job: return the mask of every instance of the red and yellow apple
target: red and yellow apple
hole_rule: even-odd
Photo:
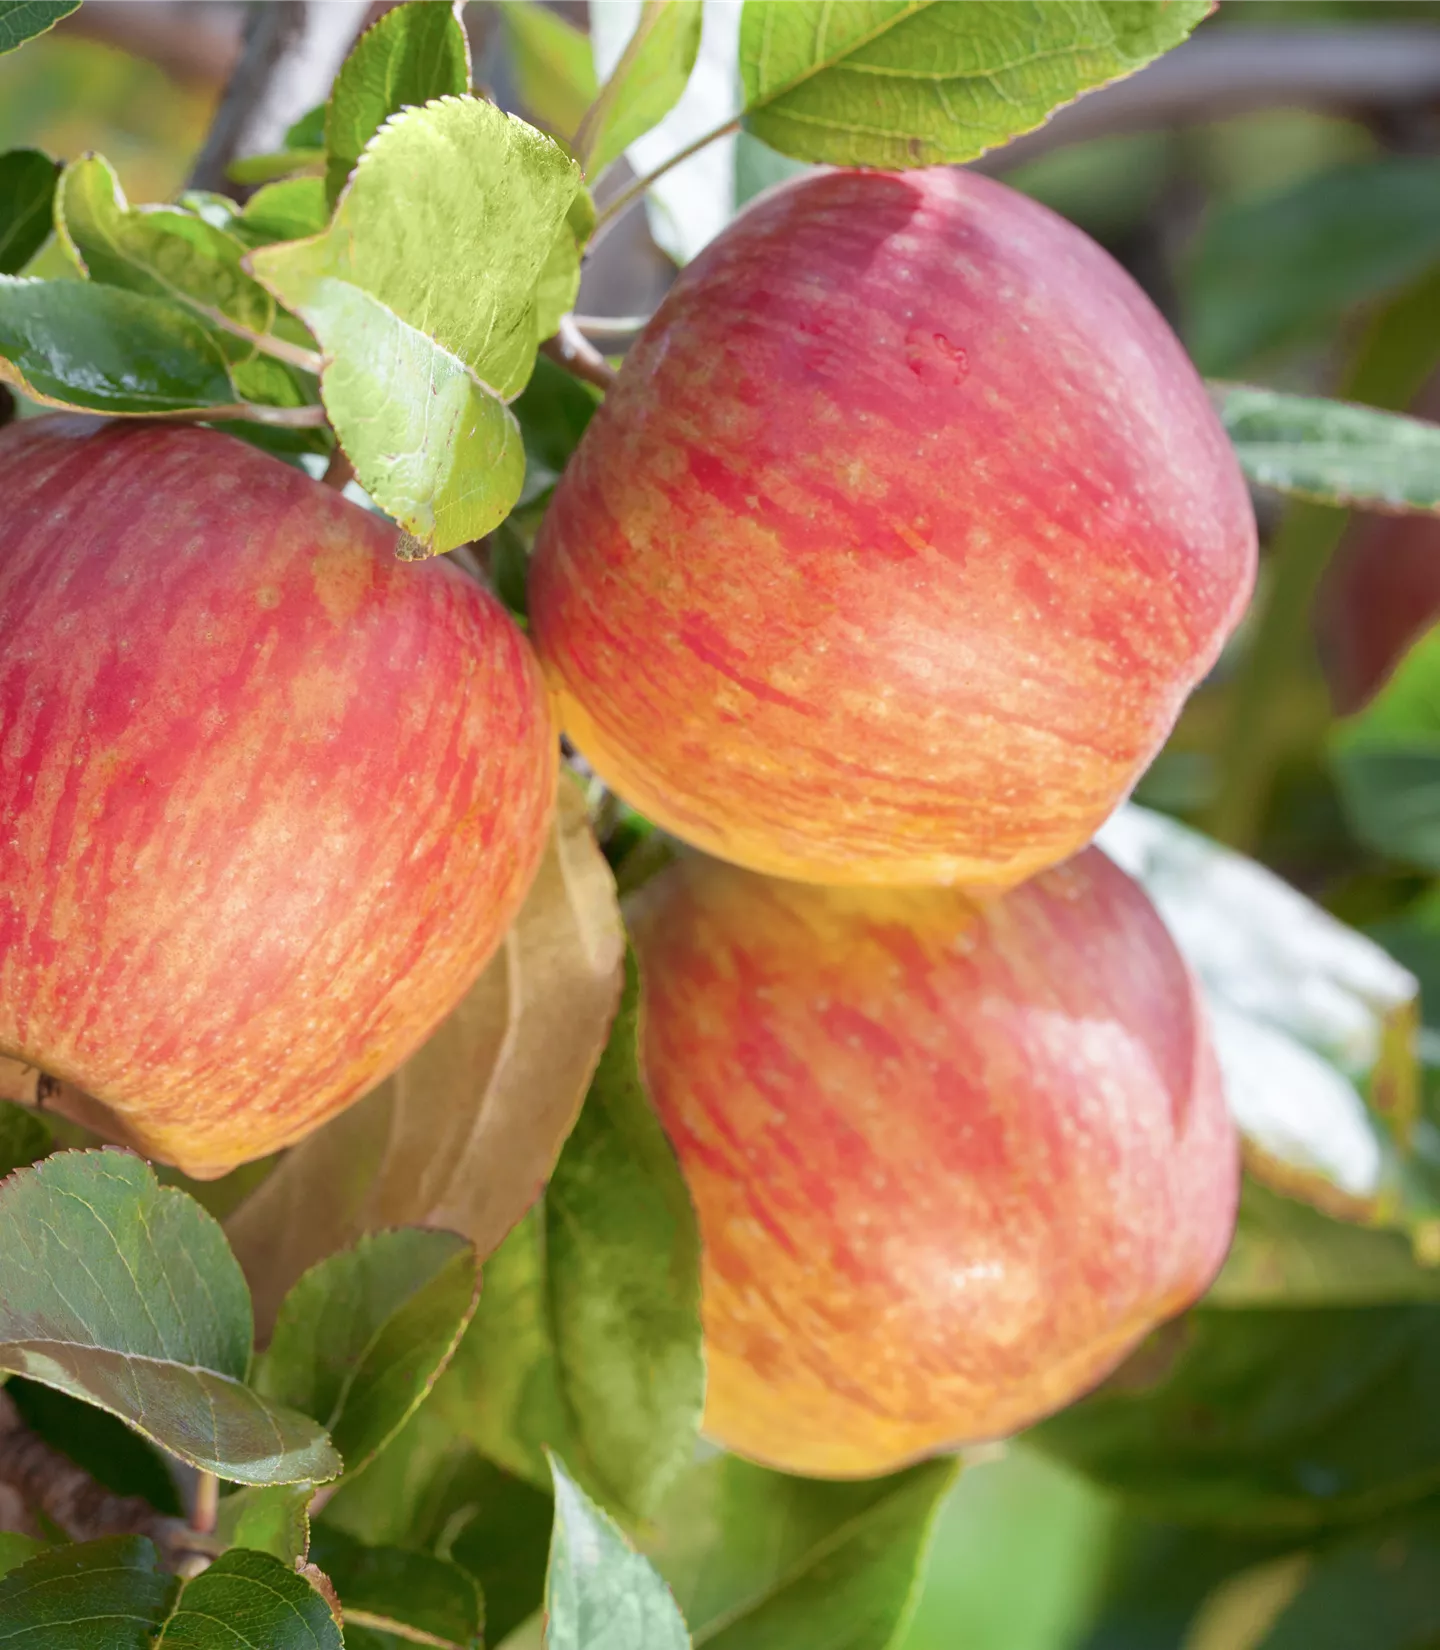
[[[1066,1404],[1104,1377],[1155,1324],[1194,1301],[1217,1271],[1232,1233],[1238,1186],[1237,1144],[1194,982],[1144,892],[1094,848],[1007,894],[976,903],[955,889],[829,889],[772,879],[695,855],[676,862],[643,888],[629,912],[641,968],[641,1056],[646,1085],[676,1151],[697,1209],[703,1245],[703,1319],[709,1375],[706,1428],[725,1447],[776,1468],[823,1477],[880,1474],[926,1454],[1008,1434]]]
[[[1244,481],[1204,389],[1171,330],[1127,274],[1080,231],[1029,199],[974,173],[938,168],[901,174],[830,172],[765,195],[685,269],[630,355],[560,484],[537,543],[529,593],[532,633],[570,736],[608,784],[669,831],[725,859],[773,874],[820,883],[1010,886],[1083,846],[1148,764],[1242,610],[1253,584],[1256,533]]]
[[[455,1004],[491,954],[523,897],[543,848],[556,778],[555,730],[542,679],[527,644],[497,602],[450,564],[398,562],[394,529],[293,469],[224,434],[186,427],[49,417],[0,431],[0,1050],[88,1093],[117,1136],[196,1175],[210,1175],[296,1140],[392,1070]]]

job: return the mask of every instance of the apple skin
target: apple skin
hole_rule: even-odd
[[[940,167],[900,174],[833,172],[787,184],[761,198],[684,270],[631,353],[563,477],[538,539],[530,580],[531,631],[570,737],[613,789],[680,838],[749,868],[817,883],[1012,885],[1083,846],[1149,763],[1246,604],[1254,581],[1255,525],[1242,475],[1198,377],[1164,321],[1127,274],[1077,228],[999,183]]]
[[[676,862],[640,891],[629,913],[641,968],[641,1056],[646,1086],[676,1151],[698,1212],[703,1248],[703,1316],[708,1368],[707,1432],[726,1448],[787,1472],[836,1477],[881,1474],[927,1454],[1009,1434],[1068,1403],[1103,1378],[1154,1325],[1194,1301],[1216,1273],[1233,1234],[1239,1153],[1195,984],[1144,892],[1095,848],[1006,894],[975,902],[955,889],[828,889],[771,879],[695,855]]]
[[[557,779],[552,709],[529,647],[496,600],[450,564],[398,562],[393,528],[300,473],[229,436],[194,427],[57,418],[10,425],[0,439],[0,1050],[89,1093],[115,1136],[196,1176],[210,1176],[299,1139],[387,1074],[422,1041],[480,972],[520,904],[542,851]]]

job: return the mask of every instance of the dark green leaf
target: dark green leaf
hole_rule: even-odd
[[[55,1143],[52,1131],[46,1120],[35,1111],[8,1101],[0,1102],[0,1178],[41,1159],[53,1149]]]
[[[163,1514],[179,1517],[183,1512],[175,1484],[162,1457],[145,1440],[111,1414],[53,1388],[14,1376],[4,1387],[26,1425],[87,1472],[94,1480],[118,1495],[142,1497]]]
[[[403,108],[419,106],[439,97],[464,95],[470,88],[469,40],[452,0],[416,0],[388,11],[360,36],[346,59],[331,90],[325,116],[326,186],[328,201],[333,206],[363,150],[385,120]]]
[[[891,1477],[852,1483],[810,1481],[761,1468],[723,1455],[690,1470],[668,1499],[648,1548],[689,1621],[695,1644],[722,1650],[768,1650],[803,1645],[806,1650],[889,1650],[907,1618],[939,1503],[955,1479],[954,1461],[927,1462]]]
[[[637,1069],[638,984],[633,959],[628,963],[626,993],[582,1112],[540,1202],[487,1264],[486,1293],[442,1395],[445,1411],[491,1458],[538,1483],[544,1447],[564,1447],[589,1482],[620,1512],[643,1517],[691,1455],[703,1401],[704,1378],[699,1315],[699,1239],[694,1213],[673,1153],[645,1097]]]
[[[44,1550],[44,1543],[12,1531],[0,1531],[0,1576],[7,1574]]]
[[[1201,236],[1187,279],[1187,344],[1203,371],[1221,376],[1237,371],[1260,352],[1288,342],[1334,320],[1356,304],[1392,294],[1424,274],[1440,255],[1440,161],[1428,156],[1389,156],[1343,167],[1258,198],[1249,198],[1214,215]]]
[[[1440,512],[1440,425],[1351,404],[1242,386],[1216,386],[1220,413],[1244,470],[1251,482],[1319,502],[1381,510]]]
[[[0,0],[0,55],[13,51],[26,41],[46,32],[62,19],[78,9],[81,0]]]
[[[536,360],[533,376],[511,408],[520,424],[526,459],[525,481],[519,503],[528,504],[546,494],[556,484],[601,400],[598,390],[581,382],[544,356]]]
[[[619,61],[575,132],[574,149],[589,175],[593,177],[621,155],[632,142],[658,124],[680,99],[694,66],[700,43],[702,12],[701,0],[644,0],[633,34]]]
[[[367,1547],[333,1527],[316,1526],[311,1557],[331,1580],[342,1603],[348,1633],[352,1625],[409,1636],[425,1634],[423,1642],[450,1650],[467,1650],[477,1643],[482,1621],[481,1595],[472,1577],[457,1565],[429,1554],[392,1547]]]
[[[1008,0],[969,0],[962,6],[939,0],[867,0],[866,4],[835,7],[827,0],[748,0],[742,15],[740,50],[747,127],[773,148],[802,160],[849,166],[909,167],[964,161],[1043,123],[1054,109],[1094,87],[1133,72],[1181,41],[1210,10],[1209,0],[1050,0],[1044,5],[1017,5]]]
[[[668,1589],[647,1560],[635,1552],[608,1516],[571,1480],[557,1460],[551,1459],[556,1507],[546,1592],[546,1650],[687,1650],[691,1642],[682,1617]]]
[[[397,1432],[430,1391],[474,1312],[479,1286],[474,1249],[465,1239],[447,1231],[407,1229],[367,1234],[352,1248],[317,1264],[300,1279],[282,1303],[271,1342],[254,1378],[257,1390],[270,1399],[312,1416],[329,1430],[350,1476],[362,1470]]]
[[[129,208],[113,169],[99,155],[86,155],[65,168],[56,202],[56,225],[61,240],[80,272],[101,283],[185,304],[210,323],[258,335],[267,332],[275,320],[275,306],[269,294],[239,267],[244,248],[236,238],[194,214],[172,207]]]
[[[597,87],[590,42],[585,32],[537,0],[502,0],[501,11],[511,60],[524,109],[545,128],[567,139],[575,133],[585,112],[596,96]]]
[[[322,232],[330,218],[324,180],[316,176],[288,179],[265,185],[249,197],[231,232],[252,246],[283,240],[301,239]]]
[[[0,379],[42,404],[110,414],[157,415],[235,405],[240,400],[210,330],[180,306],[136,293],[74,280],[43,281],[0,276]]]
[[[270,1553],[294,1569],[297,1560],[304,1560],[308,1554],[310,1532],[308,1505],[314,1492],[313,1484],[303,1482],[298,1484],[242,1488],[220,1501],[216,1530],[217,1537],[224,1545]]]
[[[155,1650],[306,1650],[344,1650],[340,1630],[326,1601],[294,1567],[267,1553],[236,1548],[224,1554],[185,1587],[155,1646]]]
[[[1337,724],[1329,742],[1332,763],[1349,819],[1358,836],[1378,851],[1432,870],[1440,869],[1440,628],[1426,631],[1404,656],[1375,697],[1359,713]]]
[[[284,137],[285,148],[292,150],[306,150],[324,147],[327,104],[321,103],[311,108],[288,128]]]
[[[0,154],[0,274],[17,274],[49,237],[52,226],[52,203],[60,165],[41,150],[16,149]]]
[[[523,452],[517,426],[505,403],[524,387],[536,357],[536,283],[581,182],[578,170],[558,146],[480,98],[450,98],[396,116],[375,136],[326,233],[310,240],[260,249],[249,256],[257,276],[312,328],[326,360],[320,388],[335,430],[368,493],[428,552],[440,552],[488,532],[510,511],[523,483]]]
[[[1184,1521],[1281,1531],[1350,1520],[1421,1498],[1440,1487],[1440,1415],[1432,1400],[1440,1374],[1440,1305],[1416,1305],[1312,1310],[1200,1310],[1161,1328],[1095,1395],[1033,1430],[1031,1440],[1161,1516]]]
[[[484,1597],[486,1634],[490,1643],[497,1644],[542,1606],[553,1509],[552,1497],[476,1455],[463,1483],[465,1501],[452,1514],[452,1524],[458,1525],[448,1542],[448,1556],[477,1579]]]
[[[1415,1203],[1405,1154],[1420,1106],[1415,1051],[1416,981],[1373,942],[1343,925],[1264,867],[1150,810],[1126,806],[1096,838],[1107,853],[1144,885],[1204,989],[1229,1100],[1245,1138],[1248,1165],[1258,1177],[1331,1213],[1378,1223],[1417,1224],[1435,1213],[1428,1198]]]
[[[242,1383],[250,1357],[251,1313],[245,1282],[218,1224],[185,1194],[160,1187],[149,1167],[130,1155],[110,1150],[56,1154],[0,1184],[0,1368],[38,1380],[109,1411],[190,1464],[229,1479],[257,1483],[328,1479],[340,1466],[323,1432],[303,1416],[269,1406]]]
[[[0,1642],[14,1650],[150,1650],[156,1633],[168,1617],[180,1582],[160,1569],[156,1549],[147,1539],[131,1536],[57,1547],[38,1554],[0,1579]]]

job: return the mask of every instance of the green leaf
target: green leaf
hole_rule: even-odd
[[[38,149],[14,149],[0,155],[0,274],[17,274],[49,237],[52,226],[52,204],[60,166],[49,156]]]
[[[267,1398],[310,1415],[328,1429],[350,1475],[360,1472],[398,1431],[430,1391],[473,1315],[479,1291],[475,1252],[466,1239],[445,1231],[407,1229],[369,1234],[348,1250],[319,1263],[298,1281],[282,1303],[271,1341],[255,1375],[256,1389]]]
[[[1418,1225],[1435,1217],[1434,1197],[1417,1197],[1409,1154],[1420,1101],[1415,1047],[1417,982],[1372,941],[1346,927],[1263,867],[1158,814],[1131,806],[1117,814],[1096,838],[1102,848],[1145,887],[1202,985],[1232,1110],[1244,1136],[1247,1165],[1262,1181],[1338,1216],[1378,1224]]]
[[[700,44],[702,7],[698,0],[645,0],[634,32],[619,61],[575,132],[574,149],[588,175],[593,177],[621,155],[632,142],[659,123],[679,101],[693,70]]]
[[[180,1582],[160,1569],[155,1546],[141,1537],[127,1536],[53,1548],[42,1552],[0,1578],[0,1640],[13,1650],[151,1650],[156,1634],[169,1616]]]
[[[45,1543],[9,1530],[0,1532],[0,1576],[7,1574],[45,1549]]]
[[[523,388],[536,358],[536,284],[579,186],[579,171],[555,143],[479,98],[448,98],[393,117],[370,143],[325,233],[310,240],[260,249],[249,256],[258,279],[311,326],[325,359],[320,391],[337,434],[368,493],[428,552],[445,551],[489,531],[511,510],[524,478],[519,430],[505,403]]]
[[[536,361],[534,374],[511,408],[520,424],[526,459],[525,481],[519,503],[532,503],[553,489],[580,440],[601,399],[598,390],[580,381],[544,356]]]
[[[268,293],[239,267],[244,248],[238,240],[192,213],[170,207],[129,208],[114,171],[102,157],[90,154],[68,165],[61,179],[56,204],[56,224],[60,239],[80,272],[99,282],[187,305],[211,323],[259,335],[271,330],[276,306]]]
[[[1440,1418],[1431,1399],[1440,1375],[1440,1305],[1315,1309],[1198,1310],[1161,1328],[1094,1395],[1030,1432],[1031,1440],[1152,1513],[1182,1521],[1259,1529],[1300,1530],[1372,1515],[1440,1489]]]
[[[806,1650],[886,1650],[898,1642],[914,1600],[937,1509],[956,1478],[955,1461],[930,1461],[889,1477],[849,1483],[811,1481],[764,1469],[733,1457],[718,1456],[690,1470],[669,1497],[647,1546],[690,1624],[695,1644],[715,1650],[774,1650],[804,1646]]]
[[[393,1633],[447,1650],[467,1650],[478,1644],[483,1615],[480,1593],[473,1578],[457,1565],[432,1555],[393,1547],[368,1547],[333,1527],[316,1526],[311,1557],[332,1581],[343,1606],[348,1641],[353,1626]]]
[[[691,1643],[683,1619],[668,1589],[647,1560],[633,1550],[609,1517],[571,1480],[557,1459],[552,1457],[555,1517],[546,1593],[546,1650],[687,1650]]]
[[[120,289],[69,280],[49,281],[0,276],[0,380],[44,405],[110,414],[157,416],[235,406],[240,400],[211,332],[196,317],[176,305]]]
[[[1252,197],[1216,212],[1201,233],[1185,282],[1186,343],[1203,372],[1220,375],[1236,372],[1261,353],[1320,331],[1355,306],[1395,293],[1423,275],[1440,255],[1440,162],[1429,156],[1388,156],[1339,168],[1258,198]]]
[[[179,1517],[183,1511],[173,1478],[162,1455],[115,1416],[51,1387],[15,1376],[6,1382],[5,1390],[27,1427],[82,1468],[103,1487],[121,1496],[141,1496],[163,1515]]]
[[[255,186],[298,175],[314,176],[323,178],[327,159],[325,151],[319,144],[313,147],[288,149],[263,154],[241,157],[231,162],[225,172],[231,181],[244,186]]]
[[[1440,1641],[1440,1510],[1432,1508],[1354,1535],[1314,1555],[1297,1577],[1299,1585],[1267,1633],[1254,1642],[1256,1650],[1342,1650],[1348,1646],[1364,1646],[1366,1650],[1424,1650]]]
[[[50,30],[58,22],[78,9],[81,0],[0,0],[0,56],[13,51],[25,42]]]
[[[282,240],[300,239],[320,233],[329,221],[329,211],[324,180],[318,177],[299,177],[270,183],[255,191],[231,226],[231,233],[251,247]]]
[[[797,159],[847,166],[906,167],[965,161],[1042,124],[1055,109],[1097,86],[1131,73],[1183,40],[1211,9],[1209,0],[1049,0],[1045,5],[1014,5],[1011,0],[970,0],[959,6],[940,0],[868,0],[836,8],[829,0],[747,0],[742,17],[740,47],[746,127],[771,147]]]
[[[358,38],[337,75],[325,111],[324,138],[328,158],[325,183],[329,203],[332,208],[367,143],[391,114],[449,95],[463,95],[470,90],[470,59],[468,38],[453,0],[414,0],[387,12]]]
[[[54,1135],[46,1119],[34,1110],[8,1101],[0,1102],[0,1179],[19,1168],[26,1167],[47,1155],[55,1146]]]
[[[310,1532],[308,1509],[315,1487],[306,1481],[298,1484],[243,1488],[220,1500],[215,1535],[224,1545],[270,1553],[293,1568],[308,1555]]]
[[[1331,762],[1350,823],[1360,839],[1386,855],[1433,870],[1440,868],[1440,629],[1430,629],[1405,654],[1381,689],[1359,713],[1336,724],[1330,735]]]
[[[447,1555],[476,1578],[484,1596],[486,1633],[490,1642],[497,1644],[542,1606],[553,1509],[552,1497],[476,1455],[464,1481],[469,1510],[455,1509]]]
[[[1254,483],[1318,502],[1383,510],[1440,512],[1440,425],[1346,403],[1243,386],[1216,386],[1218,408],[1246,476]]]
[[[310,150],[324,147],[328,103],[321,103],[313,106],[288,128],[284,136],[285,147],[290,150]]]
[[[583,1109],[538,1205],[488,1263],[486,1295],[437,1401],[483,1452],[513,1471],[541,1484],[544,1447],[561,1448],[610,1505],[628,1516],[644,1517],[691,1455],[703,1404],[704,1376],[699,1313],[699,1236],[692,1205],[672,1152],[643,1092],[637,1062],[638,981],[630,958],[624,999]]]
[[[522,103],[542,126],[564,138],[572,137],[598,91],[588,35],[537,0],[502,0],[501,11],[509,53]]]
[[[266,1483],[333,1478],[340,1465],[323,1432],[303,1416],[269,1406],[243,1383],[250,1355],[251,1315],[247,1288],[219,1225],[185,1194],[160,1187],[149,1167],[128,1154],[107,1150],[56,1154],[0,1183],[0,1368],[33,1378],[117,1415],[146,1437],[198,1468],[241,1482]]]
[[[186,1584],[154,1650],[250,1650],[343,1650],[342,1634],[326,1600],[293,1566],[268,1553],[236,1548],[222,1555],[196,1578]]]

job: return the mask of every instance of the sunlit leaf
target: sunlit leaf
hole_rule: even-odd
[[[594,842],[577,785],[563,783],[552,838],[518,919],[480,980],[424,1047],[385,1083],[293,1150],[226,1225],[255,1293],[258,1320],[268,1326],[284,1292],[305,1269],[368,1231],[390,1226],[431,1225],[460,1232],[488,1256],[540,1192],[579,1109],[604,1044],[623,980],[624,939],[611,874]]]
[[[232,1480],[259,1484],[333,1478],[340,1465],[322,1430],[302,1415],[269,1405],[243,1383],[251,1351],[251,1312],[244,1279],[218,1224],[182,1192],[159,1187],[152,1171],[136,1157],[113,1151],[58,1153],[0,1184],[0,1369],[24,1375],[110,1411],[188,1463]]]
[[[632,142],[658,124],[680,99],[693,69],[700,44],[702,17],[701,0],[645,0],[633,33],[621,57],[575,133],[574,150],[591,177],[621,155]]]
[[[314,1492],[314,1485],[302,1481],[298,1484],[243,1488],[221,1499],[216,1527],[216,1537],[226,1545],[270,1553],[292,1567],[308,1553],[310,1530],[308,1506]]]
[[[565,139],[572,137],[598,89],[586,33],[538,0],[501,0],[500,13],[523,107],[544,127]]]

